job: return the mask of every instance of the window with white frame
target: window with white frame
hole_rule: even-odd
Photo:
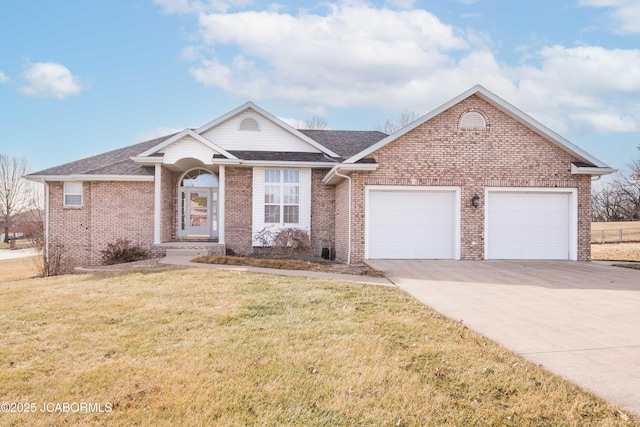
[[[83,201],[82,198],[83,182],[64,182],[64,206],[77,207],[82,206]]]
[[[290,170],[266,169],[264,177],[265,186],[264,191],[264,220],[265,224],[298,224],[300,220],[300,174],[298,170]]]

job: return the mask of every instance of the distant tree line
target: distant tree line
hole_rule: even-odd
[[[598,186],[593,186],[591,199],[592,207],[592,221],[621,221],[640,220],[640,159],[636,159],[629,166],[627,172],[618,172],[613,180]]]

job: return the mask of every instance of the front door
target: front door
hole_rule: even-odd
[[[186,237],[193,237],[206,238],[217,237],[218,233],[217,214],[217,189],[205,188],[184,188],[184,211],[186,230]]]

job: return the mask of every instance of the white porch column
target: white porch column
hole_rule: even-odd
[[[219,178],[218,199],[218,221],[219,233],[218,238],[219,244],[225,244],[225,166],[220,164],[219,169],[219,173],[218,180]]]
[[[161,244],[161,196],[162,195],[161,188],[161,164],[155,164],[154,193],[154,244]]]

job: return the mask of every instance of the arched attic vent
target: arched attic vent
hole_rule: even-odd
[[[487,128],[487,124],[485,119],[483,115],[477,112],[472,111],[464,113],[460,120],[460,128],[468,130],[483,130]]]
[[[246,131],[259,131],[260,129],[259,124],[255,119],[251,118],[245,118],[240,122],[239,126],[239,130]]]

